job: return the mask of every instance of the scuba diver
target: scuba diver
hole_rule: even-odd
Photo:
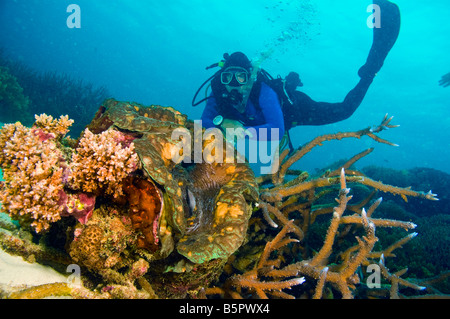
[[[284,118],[278,94],[262,79],[263,71],[253,67],[246,55],[241,52],[236,52],[230,55],[224,54],[223,66],[220,72],[212,79],[211,83],[212,93],[208,100],[207,104],[202,115],[202,123],[205,128],[216,127],[221,128],[224,132],[228,128],[242,128],[241,133],[250,127],[258,130],[265,127],[269,133],[266,137],[267,140],[273,140],[270,134],[272,127],[279,130],[276,139],[281,139],[284,134]],[[257,139],[261,140],[261,136]]]
[[[268,72],[253,65],[244,53],[236,52],[230,55],[226,53],[223,60],[207,68],[218,67],[222,68],[206,81],[202,85],[197,91],[192,102],[194,107],[207,99],[207,103],[202,115],[202,123],[205,128],[216,127],[224,131],[228,128],[256,129],[263,128],[277,128],[280,133],[273,136],[269,133],[265,136],[250,136],[250,138],[261,140],[280,140],[285,136],[291,151],[294,149],[289,137],[289,130],[293,127],[300,125],[322,125],[338,122],[346,119],[352,115],[362,102],[374,78],[383,65],[384,61],[397,39],[400,27],[400,16],[399,7],[387,0],[373,0],[380,8],[382,27],[373,29],[373,42],[365,64],[357,71],[360,79],[356,86],[348,93],[343,101],[339,103],[318,102],[313,100],[306,94],[296,89],[303,85],[298,74],[294,72],[289,73],[285,78],[273,78]],[[203,86],[211,80],[211,95],[200,101],[195,103],[196,97]],[[243,132],[240,137],[245,137]]]

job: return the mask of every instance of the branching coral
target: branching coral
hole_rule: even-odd
[[[283,228],[275,237],[275,238],[266,244],[260,258],[252,270],[248,271],[241,275],[236,275],[231,277],[227,280],[222,288],[216,287],[207,289],[205,293],[209,295],[219,294],[225,297],[230,297],[238,299],[242,299],[248,294],[255,294],[262,299],[267,299],[269,295],[280,298],[292,299],[293,297],[282,290],[304,283],[304,278],[300,277],[283,280],[287,277],[294,277],[298,274],[295,272],[284,273],[280,268],[281,264],[280,253],[277,259],[270,259],[270,255],[288,244],[298,242],[298,240],[294,239],[286,238],[286,235],[293,230],[292,227],[293,222],[291,219]]]
[[[207,294],[219,294],[235,298],[243,298],[242,293],[255,293],[261,298],[267,298],[267,292],[275,297],[288,298],[294,298],[294,296],[282,290],[303,283],[303,276],[318,280],[314,292],[310,297],[320,299],[323,295],[326,284],[331,284],[340,294],[342,298],[354,298],[353,292],[360,279],[357,271],[360,267],[372,264],[374,259],[381,255],[388,254],[400,247],[409,240],[415,237],[416,232],[395,243],[382,252],[376,252],[372,251],[378,239],[375,235],[376,222],[379,226],[415,228],[414,224],[395,221],[389,221],[382,223],[369,217],[381,201],[376,201],[369,209],[367,214],[364,207],[354,221],[353,216],[342,216],[348,207],[348,202],[353,197],[349,195],[350,189],[346,187],[346,180],[343,168],[340,178],[341,187],[337,201],[339,205],[334,207],[331,222],[329,226],[321,249],[311,257],[298,262],[282,266],[282,264],[286,259],[281,248],[287,245],[300,245],[300,241],[287,237],[287,233],[295,233],[294,220],[288,221],[274,239],[266,244],[260,258],[252,270],[247,271],[241,275],[236,275],[229,278],[222,287],[211,288],[206,291]],[[342,261],[337,264],[329,264],[332,254],[336,256],[336,243],[345,231],[339,231],[339,227],[350,223],[357,223],[363,226],[365,235],[356,237],[357,245],[351,247],[338,256]],[[397,283],[420,290],[424,288],[398,278],[398,274],[391,275],[382,264],[382,273],[388,280],[393,282],[392,293],[394,297],[398,288]],[[279,250],[277,260],[268,260],[269,254],[275,250]],[[263,281],[262,278],[272,278],[272,281]]]
[[[135,152],[133,143],[129,140],[121,133],[115,130],[109,130],[96,135],[87,128],[79,142],[71,161],[70,166],[71,173],[69,177],[69,181],[70,185],[73,189],[96,194],[103,192],[116,198],[123,195],[122,185],[124,179],[132,172],[138,168],[138,158]]]
[[[63,154],[59,149],[55,137],[62,136],[72,122],[65,117],[61,117],[58,121],[44,116],[36,117],[36,126],[30,129],[18,123],[5,125],[0,132],[0,164],[3,170],[5,182],[0,192],[0,198],[3,205],[2,209],[10,214],[13,218],[29,224],[38,232],[48,229],[50,224],[60,219],[60,215],[64,208],[59,204],[60,194],[63,190],[64,177],[66,173],[65,161]]]
[[[48,229],[51,224],[57,221],[63,216],[73,216],[84,223],[93,211],[95,202],[95,195],[86,193],[94,193],[102,190],[107,194],[116,197],[123,195],[122,188],[122,180],[138,167],[137,155],[133,151],[133,143],[119,132],[111,130],[96,136],[87,130],[80,141],[77,149],[73,150],[63,146],[62,141],[74,121],[65,116],[55,119],[45,114],[36,116],[36,121],[32,128],[28,128],[19,123],[5,125],[2,129],[0,135],[0,144],[2,151],[0,155],[0,164],[3,170],[5,180],[0,194],[4,211],[8,212],[13,218],[18,219],[25,225],[30,224],[38,233]],[[81,188],[82,193],[73,191]]]
[[[69,131],[69,129],[75,120],[69,119],[68,115],[62,116],[57,120],[53,119],[53,117],[44,113],[38,116],[35,116],[35,120],[36,120],[34,125],[38,131],[41,139],[52,138],[60,138],[66,135]]]
[[[400,247],[417,235],[413,233],[396,242],[379,252],[373,251],[378,239],[375,234],[376,227],[398,227],[406,230],[413,229],[417,226],[410,222],[373,218],[372,215],[382,200],[376,200],[367,211],[363,208],[373,196],[373,192],[359,204],[349,205],[351,197],[347,183],[366,185],[382,191],[400,195],[404,198],[414,196],[432,200],[437,200],[434,194],[414,191],[408,188],[400,188],[373,181],[356,171],[351,170],[350,166],[359,159],[370,153],[371,149],[357,155],[344,164],[341,169],[326,173],[320,177],[311,178],[303,172],[291,171],[287,169],[314,147],[327,140],[367,135],[378,142],[395,145],[374,135],[387,127],[395,127],[390,124],[391,119],[386,116],[379,126],[354,132],[332,134],[318,137],[288,157],[286,152],[282,154],[281,169],[272,176],[260,178],[261,185],[270,181],[275,185],[261,190],[260,213],[254,216],[255,224],[260,224],[257,219],[262,218],[272,227],[278,228],[278,224],[284,225],[282,229],[263,249],[258,261],[254,263],[253,269],[241,268],[242,274],[230,277],[222,286],[209,289],[207,293],[214,294],[219,293],[223,295],[240,298],[252,292],[263,298],[267,297],[267,290],[273,293],[270,287],[277,287],[276,296],[287,298],[305,296],[322,299],[325,290],[331,287],[343,298],[353,298],[356,286],[362,282],[358,269],[376,263],[375,259],[381,256],[392,256],[392,251]],[[318,217],[327,214],[333,214],[320,249],[312,253],[309,241],[311,226],[317,222]],[[280,289],[291,287],[282,283],[299,280],[303,275],[309,283],[312,279],[318,281],[313,292],[309,292],[310,282],[304,290],[299,288],[294,296]],[[320,205],[319,200],[333,190],[334,184],[340,184],[338,206]],[[278,251],[278,258],[267,263],[268,252],[273,251],[275,246]],[[397,284],[399,280],[384,269],[383,274],[387,279]],[[352,234],[363,230],[362,234],[352,237],[357,240],[355,245],[348,247]],[[240,252],[230,266],[239,268]],[[242,248],[242,255],[249,251],[254,244],[250,243]],[[285,181],[286,176],[292,174],[298,175],[293,179]],[[285,235],[290,233],[299,239],[294,241]],[[263,279],[272,278],[269,283]],[[251,236],[258,238],[257,233]],[[410,283],[409,287],[417,287]]]

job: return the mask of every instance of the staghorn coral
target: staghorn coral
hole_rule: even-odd
[[[230,297],[245,298],[255,293],[261,298],[266,298],[270,295],[285,298],[304,297],[321,298],[325,295],[335,297],[352,298],[358,293],[357,286],[362,286],[362,279],[358,270],[378,262],[374,261],[381,256],[395,256],[391,253],[415,237],[418,233],[412,233],[386,247],[381,251],[374,251],[379,240],[375,233],[376,227],[395,227],[407,230],[416,228],[415,223],[371,217],[375,210],[381,202],[381,198],[373,202],[367,212],[363,207],[370,202],[376,192],[372,192],[358,204],[348,205],[352,197],[346,183],[367,185],[381,191],[399,195],[404,198],[412,196],[430,200],[437,200],[434,194],[414,191],[409,188],[400,188],[373,181],[357,171],[351,170],[350,166],[373,150],[371,149],[358,154],[341,166],[341,170],[327,171],[321,176],[311,178],[303,172],[291,171],[289,167],[318,145],[328,140],[367,135],[377,141],[388,144],[393,144],[374,135],[386,128],[395,126],[389,124],[392,118],[386,116],[380,125],[355,132],[347,132],[327,135],[316,138],[287,158],[287,151],[282,154],[280,162],[282,168],[270,176],[261,177],[259,181],[262,186],[271,181],[272,185],[261,190],[260,210],[254,214],[249,243],[240,250],[225,269],[231,274],[236,271],[242,273],[230,277],[221,285],[207,290],[206,294],[219,294]],[[326,231],[320,245],[316,250],[312,250],[312,236],[313,227],[328,214],[332,214],[331,220],[326,225]],[[335,184],[340,184],[338,206],[326,205],[320,202],[330,192]],[[274,232],[261,223],[263,219],[271,228],[278,228],[278,223],[284,226],[266,245],[265,240],[260,243],[261,233],[266,237]],[[398,278],[383,270],[384,278],[398,285]],[[253,253],[254,261],[239,262],[249,251]],[[277,259],[268,259],[269,252],[277,251]],[[421,290],[418,286],[402,280],[402,284]],[[302,285],[297,284],[303,276],[307,281]],[[285,181],[286,176],[293,174],[296,178]],[[294,234],[298,239],[287,238],[288,233]],[[294,287],[295,292],[290,294],[285,290]]]
[[[231,277],[227,280],[222,288],[215,287],[207,289],[205,293],[209,295],[218,294],[228,298],[243,299],[244,289],[246,294],[255,294],[262,299],[268,299],[269,294],[276,298],[294,299],[292,296],[282,291],[284,289],[290,289],[294,286],[304,283],[304,277],[285,279],[288,277],[294,277],[296,274],[285,276],[286,275],[271,276],[271,272],[275,269],[279,268],[281,264],[281,259],[270,259],[271,254],[283,247],[292,243],[299,242],[295,239],[285,238],[286,235],[293,230],[292,226],[293,222],[291,219],[274,238],[266,244],[262,253],[258,261],[253,268],[241,275],[236,275]],[[280,280],[273,280],[273,278],[278,279]]]
[[[115,130],[109,130],[98,134],[94,134],[87,128],[79,141],[71,160],[70,167],[69,183],[71,188],[85,192],[97,194],[103,192],[116,198],[123,195],[122,186],[123,180],[138,167],[137,155],[134,151],[134,146],[132,142],[128,141],[122,133]]]
[[[368,166],[363,168],[363,173],[374,180],[380,180],[389,184],[395,184],[402,187],[411,187],[414,189],[430,189],[439,194],[439,201],[426,201],[420,198],[410,198],[407,203],[403,200],[389,195],[385,196],[386,201],[390,200],[394,201],[405,209],[417,216],[422,216],[427,217],[450,211],[450,196],[447,191],[450,187],[450,174],[435,169],[423,167],[417,167],[405,170],[398,170],[373,166]]]
[[[418,234],[413,233],[393,244],[381,252],[373,252],[374,247],[378,240],[375,234],[376,224],[380,226],[414,228],[415,224],[396,221],[377,220],[370,217],[381,201],[376,201],[367,211],[363,208],[359,214],[343,216],[348,207],[348,203],[353,196],[349,196],[350,189],[346,187],[346,178],[343,168],[340,178],[341,187],[337,201],[338,205],[333,208],[333,215],[321,248],[312,257],[307,257],[304,250],[299,250],[303,256],[303,260],[286,265],[287,253],[292,257],[292,249],[296,246],[301,246],[304,241],[287,237],[288,233],[295,233],[294,219],[288,221],[274,239],[266,244],[261,255],[251,270],[247,270],[243,274],[233,276],[226,280],[223,286],[207,289],[206,294],[218,294],[234,298],[241,298],[246,297],[251,293],[255,293],[261,298],[266,298],[270,295],[280,298],[308,297],[318,299],[322,298],[327,285],[331,285],[339,293],[342,298],[354,298],[353,294],[362,279],[358,274],[358,269],[374,263],[375,258],[381,258],[385,255],[392,255],[392,251],[399,248]],[[339,246],[338,242],[345,233],[342,226],[356,224],[363,226],[365,234],[361,236],[355,236],[357,244],[337,254],[336,250]],[[407,287],[420,290],[424,288],[392,275],[382,265],[382,273],[386,279],[393,282],[391,293],[393,297],[397,296],[398,282]],[[309,291],[311,284],[301,291],[301,295],[292,295],[282,289],[289,289],[305,281],[304,277],[317,280],[316,286]],[[268,259],[272,251],[278,251],[276,259]],[[288,245],[292,247],[286,252],[281,249]],[[329,263],[332,257],[340,262]]]

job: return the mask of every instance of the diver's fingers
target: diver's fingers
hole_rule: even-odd
[[[450,80],[446,80],[442,79],[439,81],[439,85],[444,87],[448,87],[450,84]]]

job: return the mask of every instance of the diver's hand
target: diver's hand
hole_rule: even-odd
[[[224,119],[221,125],[221,129],[226,133],[228,128],[229,129],[233,129],[232,133],[236,136],[237,139],[241,139],[245,137],[246,130],[244,126],[241,122],[234,120],[228,119]]]
[[[449,73],[445,75],[444,75],[439,82],[439,86],[440,85],[444,87],[448,87],[450,84],[450,73]]]

